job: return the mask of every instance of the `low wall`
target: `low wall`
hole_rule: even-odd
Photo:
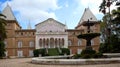
[[[84,65],[89,64],[102,64],[115,63],[120,63],[120,58],[110,58],[96,59],[52,59],[38,58],[32,58],[32,63],[39,64],[56,64],[69,65],[79,65],[86,64]]]
[[[106,55],[108,57],[120,57],[120,53],[103,53],[103,55]]]

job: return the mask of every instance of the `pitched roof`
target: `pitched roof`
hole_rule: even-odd
[[[14,15],[10,6],[8,5],[7,5],[2,12],[2,14],[6,16],[6,18],[4,19],[9,20],[16,20],[15,16]]]
[[[94,15],[89,8],[85,8],[84,12],[78,24],[78,25],[85,21],[88,21],[88,19],[91,21],[97,21],[97,19]]]
[[[64,26],[66,26],[66,25],[58,21],[53,19],[54,18],[48,18],[48,19],[39,23],[34,26],[36,26],[43,23],[47,21],[52,20]]]

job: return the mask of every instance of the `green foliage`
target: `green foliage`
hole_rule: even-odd
[[[112,35],[106,40],[109,40],[104,43],[101,43],[100,46],[99,51],[103,53],[119,53],[120,51],[120,38],[116,35]],[[111,42],[108,42],[109,41]]]
[[[81,54],[76,54],[72,57],[75,59],[79,59],[81,56]]]
[[[93,58],[96,53],[96,51],[94,50],[90,50],[84,49],[86,50],[82,50],[81,54],[81,58],[87,58],[85,59],[89,58]]]
[[[92,56],[95,58],[99,58],[104,57],[102,53],[98,52],[99,53],[96,53]]]
[[[49,48],[48,51],[48,55],[51,56],[55,56],[59,55],[59,52],[57,48]]]
[[[0,59],[4,57],[5,57],[5,45],[3,41],[0,41]]]
[[[36,49],[32,52],[34,53],[34,57],[38,57],[39,55],[43,56],[47,55],[45,53],[45,49]]]
[[[56,48],[48,48],[48,54],[46,53],[46,49],[45,48],[43,49],[35,49],[33,53],[34,53],[34,57],[38,57],[39,55],[44,56],[54,56],[67,54],[68,56],[70,53],[70,52],[68,48],[60,48],[62,52],[63,53],[59,53],[58,49]]]
[[[65,55],[70,55],[70,50],[67,48],[61,48],[62,52],[61,55],[67,54]]]
[[[6,20],[4,19],[5,17],[3,14],[0,14],[0,41],[2,41],[7,37],[6,34],[5,26],[6,24]],[[4,17],[4,18],[3,18],[3,17]]]
[[[84,59],[95,58],[100,58],[104,57],[102,53],[98,52],[98,53],[94,50],[83,50],[81,54],[76,54],[72,57],[75,59],[84,58]]]

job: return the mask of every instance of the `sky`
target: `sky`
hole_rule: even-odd
[[[35,29],[35,25],[47,19],[48,18],[53,18],[58,21],[62,23],[67,25],[68,29],[74,29],[77,25],[79,22],[81,17],[82,17],[84,10],[84,9],[89,7],[90,9],[99,21],[100,20],[101,20],[103,16],[103,14],[99,12],[99,6],[102,1],[103,0],[0,0],[0,11],[1,11],[5,8],[8,3],[12,9],[13,12],[16,18],[20,25],[24,29],[26,29],[28,24],[30,23],[33,29],[34,27]]]

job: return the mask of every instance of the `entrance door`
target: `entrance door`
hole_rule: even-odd
[[[19,51],[17,52],[18,56],[19,57],[23,57],[23,51]]]

